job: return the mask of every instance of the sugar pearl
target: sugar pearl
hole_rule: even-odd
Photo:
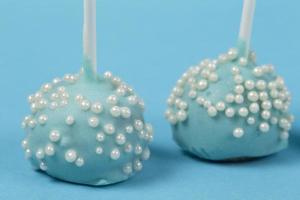
[[[123,118],[130,118],[131,116],[131,110],[127,107],[122,107],[121,110],[121,114]]]
[[[54,130],[50,132],[49,137],[50,141],[54,142],[58,142],[60,139],[60,132],[58,130]]]
[[[256,121],[254,117],[250,117],[247,119],[247,123],[250,125],[256,124],[255,123]]]
[[[141,171],[143,167],[143,165],[141,161],[139,160],[135,160],[134,163],[134,169],[137,171]]]
[[[226,116],[230,118],[232,118],[235,114],[235,110],[232,108],[227,108],[225,112]]]
[[[282,132],[280,135],[280,139],[283,140],[288,140],[289,138],[289,133],[286,131]]]
[[[259,128],[261,132],[265,133],[269,131],[270,129],[270,127],[268,123],[263,122],[263,123],[260,124]]]
[[[103,152],[103,148],[100,146],[98,146],[95,151],[97,153],[95,154],[101,155]]]
[[[76,162],[75,161],[77,158],[77,152],[75,150],[72,149],[68,150],[65,154],[65,160],[70,163]]]
[[[116,138],[116,142],[118,145],[122,145],[126,143],[126,136],[124,134],[120,133],[121,134],[117,134]]]
[[[90,106],[90,102],[87,100],[83,100],[80,104],[81,109],[85,111],[89,110]]]
[[[111,108],[110,112],[113,117],[118,117],[122,114],[121,113],[120,107],[116,106],[115,106]]]
[[[36,158],[39,159],[43,159],[45,157],[45,153],[44,153],[43,149],[38,149],[36,153]]]
[[[117,160],[120,158],[121,154],[118,148],[114,148],[111,152],[110,157],[112,158],[110,159]]]
[[[198,83],[197,89],[198,88],[200,90],[205,90],[208,86],[208,84],[206,80],[200,80]]]
[[[239,115],[242,117],[247,117],[249,113],[248,109],[244,107],[243,107],[239,109]]]
[[[73,125],[75,123],[75,119],[72,115],[68,115],[66,119],[65,118],[65,123],[68,125]]]
[[[99,132],[98,134],[97,132],[96,138],[98,142],[103,142],[105,139],[105,134],[103,132]]]
[[[114,125],[110,124],[106,124],[104,127],[105,132],[108,134],[110,134],[110,135],[115,133],[115,129]]]
[[[216,105],[216,109],[219,111],[224,111],[226,107],[225,103],[223,102],[218,102]]]
[[[101,103],[100,102],[96,102],[92,105],[91,110],[93,113],[98,114],[102,112],[103,111],[103,107]]]
[[[253,103],[251,104],[250,104],[249,108],[250,112],[254,114],[258,113],[260,109],[258,104],[257,103]]]
[[[46,124],[46,123],[48,119],[47,115],[43,115],[39,116],[38,122],[42,125]]]
[[[99,119],[96,117],[91,117],[90,119],[89,117],[88,123],[90,127],[95,128],[99,125]]]
[[[247,96],[248,100],[249,100],[253,102],[254,102],[258,101],[259,97],[258,93],[254,91],[250,91],[252,92],[249,92]]]
[[[135,154],[140,155],[143,151],[143,147],[142,149],[141,145],[137,144],[135,148]]]
[[[53,145],[52,144],[48,144],[45,148],[45,151],[46,155],[51,156],[53,156],[55,154],[55,150]]]
[[[255,86],[255,85],[254,81],[250,80],[248,80],[245,82],[245,86],[247,90],[252,90]]]
[[[210,107],[209,107],[207,111],[209,116],[212,117],[213,117],[217,116],[218,112],[216,108],[212,106]]]
[[[124,173],[129,175],[130,174],[133,172],[132,163],[128,163],[123,167],[123,171]]]
[[[182,122],[186,120],[187,118],[187,113],[183,110],[181,110],[177,112],[177,119]]]
[[[77,167],[82,167],[85,163],[84,159],[80,157],[80,158],[77,159],[75,163]]]
[[[244,130],[241,128],[236,128],[233,132],[233,136],[236,138],[240,138],[244,136]]]
[[[144,128],[144,123],[140,120],[135,120],[135,121],[134,125],[137,130],[140,131]]]

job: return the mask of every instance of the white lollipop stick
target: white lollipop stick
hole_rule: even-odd
[[[97,70],[97,63],[96,42],[96,0],[84,0],[84,15],[83,36],[83,45],[84,61],[84,65],[85,71],[91,73],[95,74]]]
[[[254,17],[256,0],[244,0],[243,12],[242,15],[240,29],[239,39],[241,43],[243,43],[245,54],[247,57],[250,48],[250,44],[252,32],[253,19]]]

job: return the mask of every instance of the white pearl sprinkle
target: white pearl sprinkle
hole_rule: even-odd
[[[77,167],[82,167],[83,166],[85,162],[83,158],[81,158],[81,157],[77,159],[75,163]]]
[[[120,158],[121,154],[119,149],[118,148],[114,148],[111,152],[110,156],[112,158],[110,159],[117,160]]]
[[[81,109],[84,111],[86,111],[90,109],[90,102],[87,100],[83,100],[80,104]]]
[[[243,96],[238,94],[238,95],[235,96],[235,101],[237,104],[241,104],[244,103],[244,97]]]
[[[247,123],[250,125],[256,124],[255,123],[256,121],[254,117],[250,117],[247,119]]]
[[[95,128],[99,125],[99,119],[96,117],[91,117],[90,119],[89,117],[88,123],[90,127]]]
[[[124,149],[126,153],[131,153],[133,149],[132,145],[129,143],[125,144],[125,145]]]
[[[250,91],[252,92],[249,92],[247,96],[248,100],[249,100],[253,102],[254,102],[258,101],[259,97],[258,93],[254,91]]]
[[[265,110],[261,113],[261,117],[266,120],[270,119],[271,115],[271,112],[267,110]]]
[[[251,90],[254,89],[255,85],[254,81],[250,80],[248,80],[245,82],[245,86],[247,90]]]
[[[53,156],[55,154],[55,150],[53,145],[52,144],[48,144],[45,148],[45,151],[46,155],[51,156]]]
[[[134,125],[136,129],[136,130],[140,131],[143,130],[144,126],[144,125],[143,121],[139,120],[135,120]]]
[[[36,153],[36,158],[39,159],[43,159],[45,157],[45,153],[44,153],[43,149],[38,149]]]
[[[244,136],[244,130],[241,128],[236,128],[233,132],[233,136],[236,138],[240,138]]]
[[[217,109],[215,107],[211,106],[212,107],[209,107],[207,111],[209,116],[212,117],[216,117],[218,113]]]
[[[99,155],[103,154],[103,148],[100,146],[98,146],[95,151],[97,155],[98,154]]]
[[[120,107],[116,106],[113,106],[110,110],[111,115],[114,117],[118,117],[122,114],[121,113]]]
[[[259,128],[261,132],[265,133],[269,132],[270,128],[269,124],[265,122],[264,122],[260,124]]]
[[[41,162],[40,165],[40,169],[43,171],[47,171],[48,168],[44,162]]]
[[[121,134],[117,134],[116,138],[116,142],[118,145],[122,145],[126,143],[126,136],[124,134],[120,133]]]
[[[27,149],[28,147],[28,141],[27,140],[23,140],[21,144],[21,145],[23,149]]]
[[[235,113],[235,110],[232,108],[227,108],[225,112],[225,115],[230,118],[234,117]]]
[[[131,117],[131,110],[127,107],[122,107],[121,110],[121,114],[123,118],[127,118],[126,119]]]
[[[115,128],[113,124],[106,124],[104,127],[105,132],[110,135],[115,133]]]
[[[183,110],[179,110],[176,115],[178,120],[182,122],[186,120],[187,118],[187,113]]]
[[[65,153],[65,160],[70,163],[72,163],[76,161],[77,157],[77,152],[75,150],[71,149],[69,150]]]
[[[65,120],[65,122],[66,124],[71,126],[72,125],[75,123],[75,119],[72,115],[68,115]]]
[[[138,102],[138,97],[136,96],[129,96],[127,99],[129,104],[132,105],[136,105]]]
[[[41,125],[47,124],[46,123],[48,119],[47,115],[40,115],[38,121]]]
[[[283,140],[288,140],[289,138],[289,133],[286,131],[282,132],[280,135],[280,139]]]
[[[49,137],[50,141],[54,142],[58,142],[59,141],[61,136],[60,137],[60,132],[58,130],[54,130],[50,132]]]
[[[103,111],[103,107],[101,103],[99,102],[97,102],[93,104],[91,108],[91,111],[96,114],[98,114],[102,112]]]
[[[142,159],[145,160],[149,160],[150,156],[151,156],[151,152],[150,152],[149,148],[145,148],[144,152],[143,150]]]
[[[239,115],[242,117],[247,117],[249,113],[248,109],[245,107],[243,107],[239,109]]]
[[[128,164],[124,165],[123,170],[124,173],[129,175],[130,174],[134,171],[133,170],[132,163],[126,163]]]
[[[224,102],[218,102],[216,105],[216,109],[219,111],[224,111],[226,108],[226,106]]]
[[[31,150],[30,149],[26,149],[25,152],[25,158],[28,159],[32,156],[31,154]]]
[[[235,96],[233,94],[229,94],[225,96],[227,97],[225,99],[227,103],[233,103],[235,99]]]
[[[205,90],[208,86],[208,84],[206,80],[200,80],[198,83],[197,88],[200,90]]]
[[[143,149],[140,144],[137,144],[135,148],[135,154],[140,155],[143,151]]]
[[[131,134],[133,131],[133,127],[132,126],[128,126],[125,128],[126,132],[126,133]]]
[[[251,104],[250,104],[249,108],[250,112],[254,114],[258,113],[260,109],[258,104],[257,103],[253,103]]]
[[[96,136],[97,141],[99,142],[103,142],[105,139],[105,134],[103,132],[99,132]]]
[[[143,165],[141,161],[139,160],[135,160],[134,163],[134,169],[137,171],[141,171],[143,167]]]
[[[108,104],[112,105],[116,105],[118,101],[118,99],[116,95],[112,95],[108,97],[106,101],[107,101]]]

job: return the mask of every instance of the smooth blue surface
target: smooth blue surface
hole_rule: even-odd
[[[198,200],[217,199],[240,200],[255,199],[290,200],[299,199],[300,191],[300,125],[299,121],[294,125],[290,148],[280,154],[251,162],[219,164],[205,162],[184,155],[171,139],[170,127],[163,117],[165,107],[165,100],[175,82],[188,66],[196,63],[206,57],[214,57],[236,44],[242,1],[232,0],[223,1],[215,0],[98,0],[98,38],[100,72],[110,69],[135,87],[137,92],[144,98],[147,108],[146,119],[154,124],[156,132],[155,141],[152,146],[153,157],[146,165],[142,173],[127,182],[103,188],[96,188],[70,184],[57,181],[30,169],[28,162],[24,159],[20,143],[25,135],[20,128],[20,121],[29,110],[25,98],[46,81],[69,72],[77,72],[82,61],[81,36],[82,14],[82,0],[5,0],[0,0],[0,78],[1,94],[0,103],[1,107],[0,116],[1,131],[0,136],[0,199],[10,200],[14,199],[47,200],[73,199],[78,200],[84,199],[93,200],[140,199],[147,200],[154,199],[175,200],[179,199]],[[294,0],[288,1],[273,0],[271,1],[258,1],[253,39],[253,46],[257,53],[259,63],[273,63],[277,68],[277,72],[286,78],[287,84],[294,94],[292,109],[298,120],[300,119],[299,97],[299,81],[300,24],[299,1]]]

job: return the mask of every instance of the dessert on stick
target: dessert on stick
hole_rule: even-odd
[[[186,151],[201,158],[212,160],[233,160],[266,156],[280,151],[286,148],[288,144],[289,132],[291,128],[293,120],[293,116],[288,112],[291,100],[291,96],[282,78],[275,73],[273,65],[260,65],[256,63],[256,57],[254,53],[250,51],[250,43],[255,5],[255,0],[244,0],[244,5],[238,42],[236,47],[221,55],[216,59],[205,59],[199,64],[191,67],[181,76],[167,101],[168,108],[165,113],[166,119],[171,123],[174,139],[181,148]]]
[[[22,142],[26,157],[32,164],[35,169],[41,170],[53,177],[70,182],[89,185],[107,185],[123,181],[142,170],[144,160],[148,160],[150,156],[149,145],[153,138],[152,126],[144,121],[143,115],[144,109],[144,103],[135,93],[132,88],[110,72],[106,72],[102,75],[97,75],[96,42],[96,0],[84,0],[84,23],[83,38],[84,62],[80,74],[68,74],[61,78],[56,78],[52,82],[44,84],[37,92],[28,98],[32,113],[25,118],[22,125],[26,132],[26,137]]]

